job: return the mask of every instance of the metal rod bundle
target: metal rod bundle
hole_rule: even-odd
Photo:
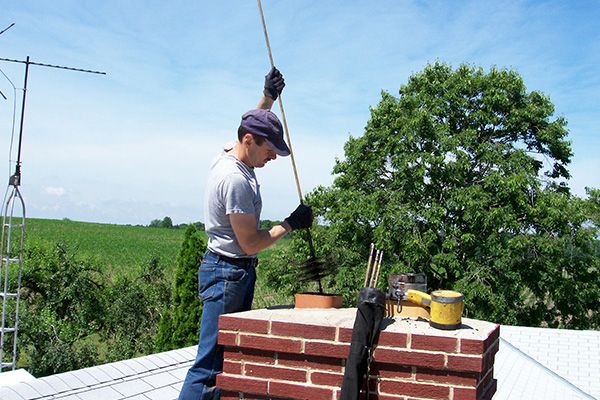
[[[378,278],[380,273],[381,265],[383,257],[383,251],[376,249],[373,243],[371,243],[366,273],[364,284],[365,287],[377,287]]]

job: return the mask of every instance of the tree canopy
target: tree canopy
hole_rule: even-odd
[[[593,203],[571,195],[567,183],[572,152],[564,117],[554,115],[554,107],[548,96],[536,91],[528,92],[519,74],[511,70],[492,68],[489,72],[464,64],[455,69],[446,64],[435,62],[410,78],[395,97],[384,91],[380,103],[373,108],[363,136],[349,138],[344,148],[346,156],[334,166],[335,181],[330,187],[319,187],[308,196],[308,201],[326,224],[317,231],[315,242],[321,255],[335,256],[340,268],[329,284],[353,302],[363,279],[370,242],[384,250],[385,257],[380,286],[388,285],[385,278],[390,272],[426,272],[430,289],[455,289],[465,294],[467,316],[508,324],[587,328],[600,326],[596,302],[600,294],[599,261],[597,249],[596,225],[589,223]],[[296,259],[304,246],[297,240],[289,247]],[[281,274],[271,274],[271,285],[283,283]],[[285,269],[282,255],[279,270]]]

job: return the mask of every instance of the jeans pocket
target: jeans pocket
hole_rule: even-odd
[[[210,300],[214,296],[216,281],[217,280],[216,273],[216,267],[204,267],[199,267],[198,280],[198,285],[199,295],[203,301]]]
[[[239,282],[246,278],[248,274],[248,273],[245,269],[239,268],[228,268],[223,270],[223,278],[228,282],[234,283],[235,282]]]

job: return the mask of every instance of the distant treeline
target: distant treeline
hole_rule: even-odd
[[[194,222],[187,224],[182,224],[174,225],[171,218],[168,216],[166,216],[162,219],[155,219],[150,222],[149,227],[160,228],[178,229],[182,228],[185,229],[189,225],[193,225],[197,230],[204,231],[205,227],[204,223],[200,222]],[[273,226],[281,223],[281,221],[273,220],[260,220],[260,229],[269,229]]]

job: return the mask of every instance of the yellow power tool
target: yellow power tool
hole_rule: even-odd
[[[451,330],[458,329],[461,325],[461,320],[464,307],[464,296],[459,292],[448,290],[438,290],[434,291],[429,295],[420,291],[412,289],[408,289],[402,298],[421,306],[430,308],[430,325],[436,329]]]

